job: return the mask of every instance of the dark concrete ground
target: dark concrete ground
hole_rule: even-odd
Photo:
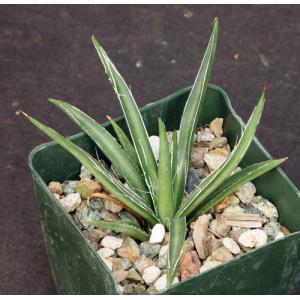
[[[48,96],[71,100],[74,104],[102,122],[107,114],[118,117],[121,111],[91,43],[90,38],[93,33],[101,40],[105,48],[130,85],[140,106],[163,97],[181,88],[191,84],[199,66],[210,33],[212,20],[215,16],[219,16],[221,28],[216,60],[211,81],[223,87],[228,93],[235,108],[245,121],[255,104],[264,81],[269,81],[269,97],[257,135],[262,142],[274,157],[290,156],[283,168],[295,183],[300,187],[299,156],[300,146],[299,142],[300,130],[299,122],[300,104],[299,94],[300,6],[225,6],[221,5],[187,6],[174,5],[168,6],[41,6],[0,6],[0,85],[1,97],[0,122],[1,174],[0,189],[1,193],[0,212],[0,292],[16,294],[47,294],[56,293],[48,264],[42,237],[27,158],[28,154],[33,147],[47,140],[42,134],[23,119],[15,115],[15,111],[20,108],[34,115],[64,134],[69,135],[79,131],[65,116],[47,102]]]

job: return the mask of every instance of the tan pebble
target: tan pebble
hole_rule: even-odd
[[[219,213],[223,211],[226,208],[231,205],[234,205],[239,203],[239,199],[233,194],[231,194],[231,195],[225,198],[218,203],[215,207],[215,212]]]
[[[195,245],[196,251],[197,249],[198,254],[201,259],[205,259],[208,255],[207,250],[207,232],[209,223],[212,217],[210,214],[204,214],[200,216],[199,217],[195,224],[193,234],[193,238]]]
[[[290,232],[285,226],[281,226],[280,229],[281,233],[282,231],[285,236],[286,236],[290,234]]]
[[[223,246],[213,251],[211,255],[212,259],[212,260],[224,262],[230,261],[233,257],[232,253]]]
[[[201,264],[198,256],[196,251],[184,251],[181,256],[180,267],[180,271],[181,279],[183,280],[193,276],[199,273],[199,271]]]
[[[206,164],[211,172],[217,169],[226,161],[227,157],[226,157],[223,155],[218,154],[214,153],[210,153],[213,151],[209,151],[211,152],[205,154],[203,159]]]
[[[117,213],[121,211],[122,210],[122,206],[119,205],[113,202],[114,201],[105,200],[104,203],[105,208],[109,211],[113,213]]]
[[[90,194],[100,192],[102,191],[102,186],[97,182],[93,180],[85,180],[77,182],[76,187],[76,191],[80,194],[83,199],[87,199]]]
[[[211,130],[216,137],[221,137],[223,134],[223,128],[222,130],[223,122],[224,121],[223,118],[216,118],[212,121],[211,122],[209,126]]]
[[[128,270],[128,273],[127,278],[134,281],[141,281],[142,279],[142,278],[134,268],[132,268]]]
[[[121,269],[118,270],[114,271],[113,272],[113,276],[117,282],[117,283],[121,282],[127,278],[128,272],[129,271],[125,271]]]
[[[205,155],[208,151],[208,148],[198,147],[197,144],[194,144],[192,147],[190,158],[190,165],[195,168],[198,169],[203,167],[204,165],[204,160],[203,162],[204,153]]]
[[[48,186],[51,192],[60,195],[63,193],[63,188],[61,183],[59,182],[51,181],[53,182],[50,182]]]

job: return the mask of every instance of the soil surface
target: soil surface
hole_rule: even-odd
[[[197,71],[210,33],[212,20],[215,16],[219,16],[221,29],[215,65],[211,82],[219,85],[227,91],[234,107],[245,121],[256,103],[264,81],[269,82],[269,96],[257,135],[260,140],[274,157],[290,156],[283,168],[296,185],[300,187],[300,176],[298,158],[300,151],[299,136],[300,88],[298,84],[300,65],[298,56],[300,45],[299,35],[300,31],[300,6],[283,6],[269,5],[239,6],[207,5],[190,6],[186,5],[156,6],[68,6],[2,5],[0,17],[0,82],[1,98],[0,121],[1,133],[0,138],[2,178],[0,182],[1,196],[0,213],[1,227],[0,267],[1,273],[0,294],[52,294],[56,292],[48,263],[42,236],[27,157],[32,148],[48,139],[14,112],[20,108],[42,120],[62,133],[69,135],[78,132],[76,126],[46,100],[50,97],[68,100],[101,122],[105,120],[107,113],[114,117],[122,113],[90,40],[91,35],[95,34],[132,88],[139,106],[161,98],[192,83]]]

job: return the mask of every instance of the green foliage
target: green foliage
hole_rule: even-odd
[[[266,94],[265,88],[237,144],[224,164],[216,170],[209,176],[183,201],[184,192],[191,149],[192,139],[198,120],[211,71],[216,49],[218,33],[218,20],[215,19],[211,36],[200,68],[183,112],[180,127],[180,133],[178,139],[176,130],[172,135],[172,147],[169,146],[165,126],[162,120],[158,119],[160,141],[159,164],[156,163],[150,144],[147,131],[132,94],[126,83],[94,36],[92,40],[103,65],[123,110],[131,138],[126,135],[116,122],[109,118],[117,136],[118,141],[105,129],[94,120],[75,107],[65,102],[51,99],[50,101],[67,114],[96,144],[124,178],[130,187],[125,186],[88,153],[70,141],[32,117],[24,113],[28,120],[72,154],[76,158],[93,174],[98,181],[127,207],[144,219],[151,226],[157,223],[163,223],[170,230],[170,243],[168,257],[168,286],[172,283],[176,272],[186,232],[186,218],[189,222],[208,211],[221,200],[233,192],[241,185],[267,172],[281,164],[286,159],[272,160],[255,164],[233,174],[234,170],[243,158],[252,141],[263,110]],[[149,239],[149,234],[131,221],[89,221],[90,225],[111,229],[117,232],[125,233],[139,240],[144,241]]]

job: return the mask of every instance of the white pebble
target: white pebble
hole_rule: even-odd
[[[212,132],[208,129],[207,131],[207,129],[204,131],[198,131],[197,136],[197,141],[200,142],[207,142],[212,141],[215,137]]]
[[[245,247],[249,248],[258,247],[259,247],[267,243],[267,236],[265,232],[263,230],[259,229],[251,229],[253,230],[248,230],[241,234],[239,238],[238,237],[238,242]]]
[[[258,229],[255,229],[251,230],[251,231],[256,241],[255,247],[259,247],[265,245],[267,242],[267,237],[266,233],[262,230]]]
[[[115,250],[121,247],[123,243],[123,239],[118,238],[113,236],[105,236],[101,241],[101,245],[106,248],[111,248],[109,249]]]
[[[256,242],[255,238],[252,233],[251,230],[247,230],[239,236],[238,241],[242,246],[249,248],[253,248],[255,246]]]
[[[154,135],[149,137],[149,140],[153,153],[156,160],[157,162],[159,159],[159,147],[160,141],[158,136],[154,136]]]
[[[107,258],[113,256],[115,252],[113,252],[115,251],[109,248],[102,248],[98,250],[97,253],[102,257]]]
[[[160,250],[159,253],[159,257],[160,257],[164,256],[168,254],[169,245],[163,245]]]
[[[156,291],[160,291],[165,289],[167,286],[167,274],[164,274],[155,281],[154,286],[156,290]],[[177,277],[175,277],[173,281],[173,284],[180,282],[179,281]]]
[[[235,255],[240,253],[240,248],[236,242],[231,238],[225,237],[222,241],[225,248],[229,250],[231,253],[235,254]]]
[[[251,182],[249,182],[243,185],[239,188],[237,190],[235,193],[236,195],[241,201],[242,202],[246,204],[250,204],[252,201],[254,197],[256,192],[256,188],[254,184]]]
[[[285,236],[283,232],[280,231],[276,234],[275,239],[276,240],[282,238]]]
[[[113,265],[111,261],[103,257],[101,257],[101,258],[106,265],[109,270],[112,271],[113,267]]]
[[[81,198],[79,193],[71,193],[65,197],[60,199],[59,200],[61,204],[66,210],[67,212],[71,212],[75,210],[81,203]]]
[[[145,268],[143,272],[143,276],[142,277],[143,279],[148,285],[152,283],[158,278],[161,273],[161,271],[158,267],[154,266],[150,266],[150,267]]]
[[[152,230],[149,242],[152,244],[161,243],[163,240],[165,236],[165,230],[164,225],[163,225],[159,223],[153,226]]]

